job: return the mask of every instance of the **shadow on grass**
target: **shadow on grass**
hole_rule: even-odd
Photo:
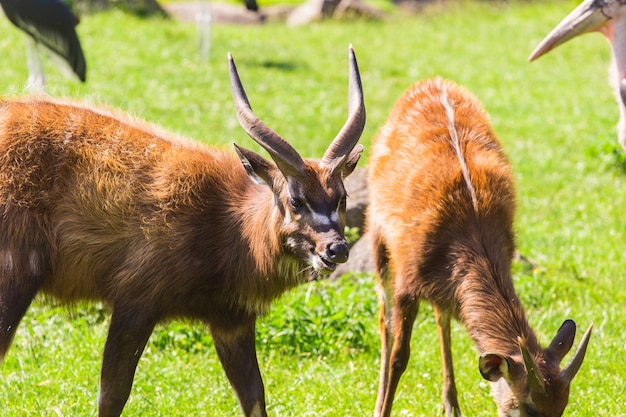
[[[301,63],[284,61],[269,60],[265,60],[254,64],[257,66],[268,69],[274,69],[287,72],[295,71],[306,67],[306,65]]]

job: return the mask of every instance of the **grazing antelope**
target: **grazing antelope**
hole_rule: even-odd
[[[481,105],[471,94],[449,81],[436,79],[416,84],[399,99],[373,145],[369,173],[370,200],[368,226],[373,243],[374,264],[379,275],[380,321],[382,348],[379,391],[374,416],[390,416],[395,391],[409,360],[411,332],[421,299],[433,304],[438,330],[443,368],[443,402],[446,416],[460,416],[452,363],[450,325],[452,317],[459,319],[466,327],[480,354],[479,369],[483,377],[489,381],[501,417],[537,416],[554,417],[561,415],[568,401],[570,383],[582,364],[592,328],[589,328],[569,365],[560,371],[559,363],[572,346],[577,325],[571,320],[565,322],[548,348],[542,349],[526,318],[523,308],[515,292],[510,271],[514,248],[514,187],[511,169]]]
[[[273,162],[235,144],[238,156],[180,139],[126,116],[80,104],[40,98],[7,100],[0,103],[0,359],[6,354],[18,324],[38,291],[70,303],[80,299],[102,300],[112,307],[112,316],[103,357],[99,397],[99,417],[119,416],[129,396],[137,363],[155,324],[178,317],[202,320],[210,329],[219,358],[246,416],[266,416],[264,390],[255,352],[255,319],[267,310],[271,301],[292,287],[329,272],[348,258],[348,248],[343,232],[346,197],[343,180],[354,169],[363,147],[356,144],[366,123],[362,91],[355,55],[350,47],[349,118],[319,162],[304,160],[289,144],[253,114],[231,57],[228,63],[238,120],[250,136],[269,152]]]
[[[611,44],[612,56],[612,62],[609,69],[609,81],[614,90],[614,94],[619,106],[620,118],[617,126],[619,143],[626,151],[626,17],[626,2],[622,0],[585,0],[568,15],[542,40],[529,57],[529,61],[533,61],[558,46],[579,35],[595,31],[601,32]]]

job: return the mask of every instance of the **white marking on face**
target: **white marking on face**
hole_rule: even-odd
[[[307,208],[311,214],[315,223],[320,225],[329,226],[331,225],[333,221],[338,221],[338,215],[336,212],[332,212],[330,216],[316,212],[312,208],[307,202],[306,204]]]
[[[326,215],[311,211],[311,214],[315,223],[320,225],[329,226],[331,225],[332,221],[331,217],[330,217]]]
[[[285,214],[283,222],[283,226],[284,224],[285,226],[292,222],[291,213],[287,210],[285,210]]]
[[[520,410],[516,409],[510,411],[510,417],[520,417],[521,415],[521,414]]]
[[[323,270],[325,267],[323,263],[320,258],[312,254],[310,255],[309,256],[309,262],[313,267],[314,270],[317,271]]]
[[[298,244],[298,241],[293,237],[288,237],[286,241],[286,245],[291,248],[296,248]]]

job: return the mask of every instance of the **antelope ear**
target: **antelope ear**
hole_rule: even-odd
[[[359,160],[361,156],[361,154],[364,149],[363,145],[359,144],[358,143],[345,160],[342,172],[342,176],[344,179],[352,173],[356,167]]]
[[[342,158],[338,158],[330,162],[331,163],[320,162],[320,166],[327,166],[329,169],[332,176],[339,174],[343,180],[352,173],[356,167],[358,161],[364,148],[360,145],[356,145],[350,153]]]
[[[518,342],[522,356],[527,378],[527,382],[528,386],[532,392],[536,392],[547,395],[543,376],[538,366],[528,348],[525,339],[521,337],[518,337]]]
[[[242,148],[235,144],[233,144],[238,155],[249,177],[257,184],[270,186],[272,189],[272,171],[276,168],[273,164],[261,156],[252,151]]]
[[[546,350],[546,354],[551,355],[557,359],[559,363],[570,350],[572,348],[576,332],[576,325],[574,321],[568,319],[562,324],[554,338]]]
[[[491,382],[496,382],[501,378],[505,378],[505,380],[509,380],[511,370],[509,365],[513,362],[511,359],[502,355],[495,353],[485,353],[480,356],[479,363],[479,369],[483,378]]]

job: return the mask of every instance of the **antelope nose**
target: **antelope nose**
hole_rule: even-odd
[[[329,260],[335,263],[345,263],[348,259],[349,254],[349,250],[348,246],[346,242],[336,242],[329,245],[328,246],[326,251],[326,255]]]

